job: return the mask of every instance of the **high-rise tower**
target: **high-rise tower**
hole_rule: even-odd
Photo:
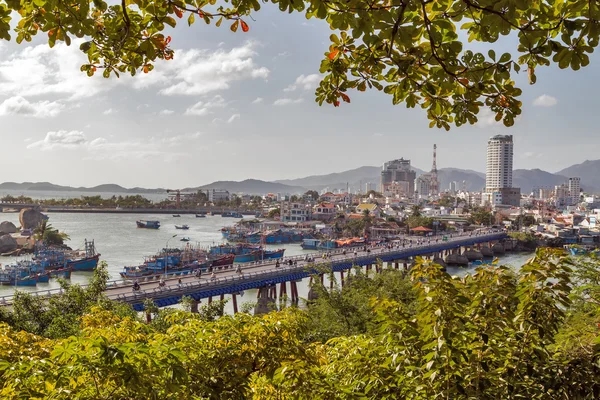
[[[512,188],[513,162],[513,139],[512,135],[497,135],[490,138],[488,142],[487,151],[486,176],[486,191],[495,190],[503,188]]]
[[[430,174],[430,181],[429,190],[430,194],[435,195],[439,194],[439,182],[437,174],[437,164],[436,160],[437,154],[437,147],[435,143],[433,146],[433,161],[432,168]]]
[[[500,199],[500,204],[515,206],[520,206],[520,188],[513,188],[513,135],[497,135],[489,138],[487,149],[486,172],[486,192],[490,197],[490,199]]]

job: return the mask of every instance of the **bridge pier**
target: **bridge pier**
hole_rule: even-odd
[[[232,295],[232,299],[233,309],[234,315],[238,313],[237,295],[237,293],[233,293]]]
[[[275,299],[269,295],[272,291],[272,287],[263,287],[258,289],[258,296],[257,303],[254,310],[254,314],[257,315],[267,314],[275,308]]]
[[[291,283],[290,281],[291,298],[292,304],[298,305],[299,299],[297,287],[297,282],[293,281]]]
[[[220,295],[220,300],[223,301],[224,301],[225,297],[225,295],[223,294]]]
[[[193,313],[198,313],[199,311],[199,307],[198,309],[199,302],[193,299],[191,299],[191,310],[189,310]]]
[[[394,263],[394,267],[397,271],[399,268],[399,264],[401,264],[397,261],[395,261]]]
[[[343,289],[344,285],[344,271],[342,271],[344,270],[340,271],[341,281],[341,286]]]
[[[366,275],[368,278],[369,274],[371,268],[371,264],[367,264],[366,267]]]
[[[208,304],[211,304],[212,302],[212,296],[209,296],[208,299]]]
[[[329,274],[329,286],[330,290],[333,290],[334,284],[334,280],[335,280],[333,271],[330,273]]]

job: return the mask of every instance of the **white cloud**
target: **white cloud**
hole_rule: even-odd
[[[39,148],[43,151],[50,150],[57,148],[74,148],[86,144],[86,139],[82,131],[71,131],[61,130],[59,131],[51,131],[47,133],[44,139],[32,143],[27,146],[27,148]]]
[[[303,102],[303,99],[301,98],[296,99],[286,98],[282,98],[274,101],[273,105],[278,106],[283,106],[293,104],[298,104]]]
[[[108,90],[118,84],[116,79],[105,79],[101,76],[88,77],[86,73],[80,72],[80,65],[87,63],[87,58],[79,49],[79,44],[84,40],[76,39],[70,47],[61,42],[51,49],[47,44],[27,47],[26,46],[7,56],[0,63],[0,94],[11,96],[65,95],[69,100],[94,96],[100,92]]]
[[[0,105],[0,116],[14,115],[33,116],[31,117],[41,118],[54,117],[64,110],[65,106],[58,102],[43,101],[37,102],[30,102],[22,96],[13,96],[3,101]]]
[[[159,115],[171,115],[175,112],[172,110],[166,109],[159,111]]]
[[[187,109],[184,113],[184,115],[193,116],[205,116],[213,113],[212,109],[219,108],[224,108],[227,104],[222,96],[218,95],[206,102],[200,101],[196,103]]]
[[[116,114],[117,112],[117,111],[111,108],[104,110],[103,113],[105,115],[109,115]]]
[[[543,156],[543,154],[542,153],[530,152],[525,152],[522,154],[522,158],[542,158]]]
[[[257,97],[256,99],[252,101],[252,104],[257,104],[262,103],[264,99],[261,97]]]
[[[495,118],[496,114],[487,107],[482,107],[477,115],[478,122],[477,120],[476,126],[480,128],[485,128],[494,126],[498,126],[502,125],[502,121],[496,121]]]
[[[235,120],[240,118],[240,114],[233,114],[227,121],[227,123],[231,123],[235,121]]]
[[[295,82],[284,89],[285,92],[289,92],[294,91],[298,89],[306,90],[310,90],[316,88],[321,80],[320,75],[316,74],[312,74],[305,76],[306,75],[301,75],[297,77]]]
[[[533,102],[534,107],[535,106],[542,107],[551,107],[555,106],[558,102],[558,100],[554,97],[549,95],[543,94],[535,99]]]
[[[239,47],[235,47],[228,51],[220,48],[213,50],[192,49],[188,50],[176,50],[176,55],[173,60],[158,64],[151,74],[141,74],[132,81],[135,88],[143,88],[156,85],[161,87],[159,93],[166,95],[204,95],[208,93],[229,89],[233,82],[249,79],[267,79],[270,73],[268,68],[257,65],[255,58],[258,54],[255,49],[259,46],[257,42],[249,41]]]

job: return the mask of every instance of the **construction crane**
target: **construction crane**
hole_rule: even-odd
[[[191,194],[193,193],[185,193],[180,191],[182,190],[177,190],[167,189],[166,192],[169,193],[175,193],[176,207],[176,208],[180,209],[181,195],[186,195]]]

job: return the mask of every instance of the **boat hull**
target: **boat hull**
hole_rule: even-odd
[[[67,267],[75,271],[93,271],[97,267],[99,259],[100,254],[95,255],[95,256],[67,262]]]
[[[264,256],[263,254],[264,259],[278,259],[283,257],[285,250],[286,249],[278,249],[280,250],[272,251],[264,251]]]

